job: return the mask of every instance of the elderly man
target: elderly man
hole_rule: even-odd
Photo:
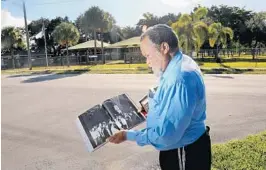
[[[151,145],[160,151],[159,156],[160,166],[162,170],[211,170],[211,142],[209,134],[209,127],[205,126],[206,110],[205,87],[200,69],[196,63],[188,56],[183,54],[178,48],[178,39],[172,29],[166,25],[159,24],[149,28],[141,35],[141,49],[143,56],[147,58],[147,63],[153,70],[154,74],[160,78],[159,86],[155,94],[149,96],[149,112],[147,118],[147,128],[140,130],[135,130],[121,131],[110,137],[109,141],[117,144],[126,140],[135,141],[139,146]]]

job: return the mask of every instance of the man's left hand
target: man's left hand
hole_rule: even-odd
[[[108,138],[109,142],[117,144],[119,144],[125,141],[126,139],[126,131],[120,131],[118,132],[112,136],[111,136]]]

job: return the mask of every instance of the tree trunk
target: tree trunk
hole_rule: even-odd
[[[61,62],[61,66],[63,66],[63,58],[62,54],[60,54]]]
[[[13,69],[15,69],[15,65],[14,52],[13,48],[11,47],[10,51],[11,53],[12,65]]]
[[[66,44],[67,52],[67,64],[69,68],[70,66],[69,58],[68,49],[68,43]]]
[[[53,45],[51,46],[53,49],[53,55],[56,56],[56,52],[57,54],[55,47]]]
[[[217,47],[215,55],[216,61],[217,63],[221,63],[221,60],[219,56],[219,50],[218,45],[217,43]]]
[[[254,40],[256,41],[254,47],[253,60],[255,60],[257,51],[256,49],[257,47],[258,41]]]
[[[96,41],[96,29],[94,29],[94,55],[97,55],[97,51],[96,46],[97,48]]]
[[[103,29],[101,29],[101,50],[102,56],[103,64],[105,64],[105,58],[103,44]]]

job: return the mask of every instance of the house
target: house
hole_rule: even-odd
[[[133,37],[110,45],[105,49],[112,49],[112,53],[114,54],[116,51],[117,57],[113,59],[120,59],[124,60],[125,63],[140,63],[145,62],[145,58],[142,55],[140,49],[140,38],[139,36],[137,37]],[[115,56],[115,55],[110,54],[112,55],[110,56]]]

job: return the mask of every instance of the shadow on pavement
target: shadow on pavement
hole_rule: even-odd
[[[248,68],[247,69],[243,68],[244,69],[240,68],[242,69],[238,68],[240,69],[236,68],[213,68],[211,69],[201,69],[204,74],[242,74],[246,72],[250,72],[254,71],[254,69]]]
[[[88,70],[69,70],[67,71],[66,71],[59,73],[44,75],[43,75],[36,77],[30,78],[26,80],[23,80],[22,83],[32,83],[48,81],[53,80],[61,79],[63,78],[74,77],[86,72],[88,72]]]
[[[220,67],[221,66],[224,68],[231,68],[231,67],[226,65],[222,63],[220,63]]]
[[[10,78],[14,78],[23,77],[27,77],[37,75],[50,74],[53,72],[49,70],[46,71],[35,72],[31,73],[21,74],[11,75],[7,77]]]
[[[231,76],[215,75],[212,75],[212,77],[220,78],[233,79],[235,78]]]

